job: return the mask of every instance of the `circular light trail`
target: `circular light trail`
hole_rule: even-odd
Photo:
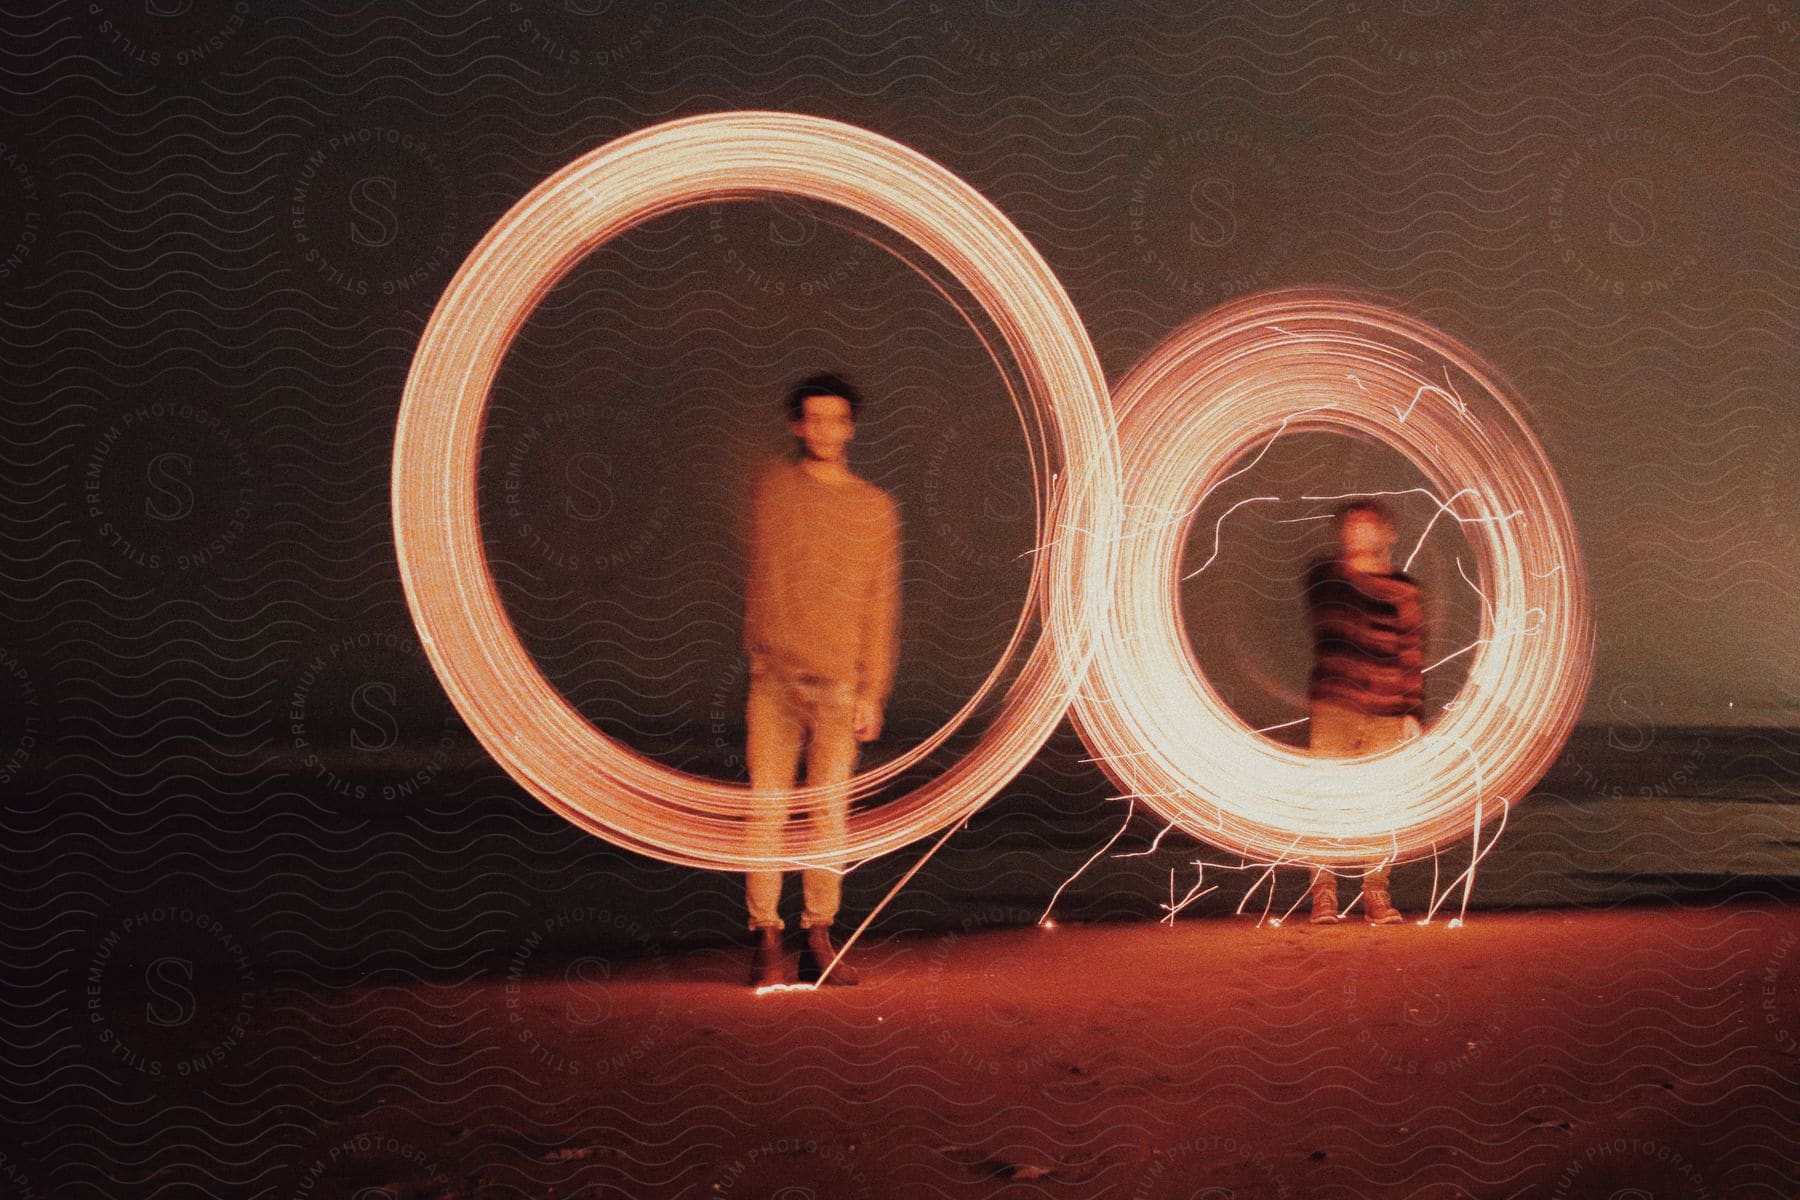
[[[411,366],[398,419],[391,491],[396,550],[407,601],[433,667],[471,731],[521,786],[571,821],[622,846],[675,863],[732,870],[862,860],[894,850],[970,816],[1024,766],[1058,723],[1080,678],[1105,605],[1119,519],[1118,456],[1103,373],[1072,304],[1044,261],[1002,213],[947,169],[885,137],[839,122],[791,114],[744,111],[672,121],[621,138],[584,155],[537,186],[498,221],[464,261],[430,318]],[[1001,661],[952,721],[912,750],[852,779],[849,841],[835,853],[813,852],[795,829],[772,857],[747,854],[743,818],[750,812],[750,789],[666,768],[595,730],[548,681],[521,644],[506,614],[484,553],[475,486],[479,446],[491,385],[510,344],[541,298],[587,254],[647,220],[699,204],[778,196],[804,197],[850,209],[912,243],[962,286],[985,313],[1016,366],[1038,485],[1038,544],[1024,612]],[[855,808],[938,749],[1007,676],[1013,681],[969,749],[932,781],[877,805]],[[801,787],[792,797],[798,807],[816,801],[820,790]],[[1024,650],[1033,616],[1041,623],[1034,644]]]
[[[1466,347],[1419,321],[1375,304],[1316,291],[1294,290],[1255,295],[1205,314],[1169,336],[1115,387],[1127,495],[1114,603],[1096,642],[1088,686],[1074,702],[1075,724],[1102,767],[1123,790],[1196,838],[1260,862],[1307,862],[1334,868],[1411,858],[1472,834],[1528,789],[1553,761],[1578,714],[1590,678],[1592,633],[1584,570],[1570,509],[1543,450],[1496,372]],[[1186,643],[1179,601],[1182,552],[1201,501],[1224,482],[1253,470],[1242,461],[1278,436],[1306,429],[1370,438],[1403,454],[1432,483],[1441,520],[1459,520],[1475,552],[1469,583],[1483,595],[1481,629],[1463,690],[1420,739],[1357,759],[1316,759],[1249,730],[1211,686]],[[1215,537],[1232,536],[1229,512]],[[1328,512],[1341,498],[1315,497]]]

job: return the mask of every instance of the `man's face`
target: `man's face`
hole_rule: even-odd
[[[1374,557],[1386,556],[1397,538],[1391,526],[1377,514],[1359,511],[1351,514],[1343,521],[1340,534],[1343,554],[1345,558]]]
[[[803,398],[802,417],[789,423],[793,434],[803,442],[808,457],[823,461],[837,462],[844,459],[846,446],[854,435],[854,425],[848,400],[837,395],[814,395]]]

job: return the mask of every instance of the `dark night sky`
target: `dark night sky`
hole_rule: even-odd
[[[6,263],[12,650],[39,699],[50,746],[172,733],[292,751],[287,710],[316,654],[344,667],[323,682],[373,721],[437,729],[443,705],[412,651],[387,528],[387,458],[403,372],[426,314],[457,262],[497,214],[554,167],[615,135],[676,115],[753,105],[836,116],[890,134],[959,171],[1022,227],[1067,285],[1113,378],[1177,323],[1232,295],[1293,282],[1358,287],[1426,317],[1485,353],[1519,388],[1568,490],[1590,559],[1601,638],[1588,720],[1628,724],[1792,723],[1800,679],[1791,623],[1797,495],[1791,260],[1797,221],[1791,102],[1793,24],[1752,3],[1683,15],[1664,6],[1300,5],[1282,9],[1083,5],[699,7],[617,0],[591,18],[545,5],[534,21],[494,6],[261,9],[202,3],[104,16],[56,3],[7,26]],[[494,399],[483,478],[491,550],[520,626],[552,677],[598,722],[659,744],[735,708],[739,503],[754,468],[783,449],[774,396],[820,362],[852,370],[873,396],[855,463],[903,503],[908,599],[896,733],[923,732],[974,684],[1017,614],[1031,534],[1024,440],[991,365],[948,307],[823,212],[787,202],[697,209],[661,220],[597,254],[551,295],[511,354]],[[1300,660],[1256,663],[1253,685],[1229,656],[1205,664],[1263,712],[1286,711]],[[1279,661],[1297,608],[1263,588],[1234,615]],[[1264,576],[1298,566],[1311,547],[1265,545]],[[1363,454],[1351,485],[1385,486],[1393,473]]]
[[[1515,386],[1567,489],[1589,560],[1600,640],[1587,721],[1616,728],[1794,724],[1800,677],[1792,630],[1797,462],[1791,257],[1798,217],[1791,97],[1794,23],[1766,6],[1296,5],[1285,8],[1071,4],[713,7],[616,0],[598,5],[294,8],[182,2],[109,13],[54,2],[4,28],[10,117],[0,157],[10,520],[5,751],[12,779],[68,757],[97,772],[190,760],[198,771],[288,770],[332,804],[379,789],[358,771],[436,771],[471,747],[416,645],[392,555],[387,476],[400,389],[424,319],[460,259],[496,217],[546,174],[611,137],[680,115],[757,106],[833,116],[886,133],[955,169],[1020,225],[1067,286],[1112,379],[1175,327],[1218,301],[1300,283],[1354,289],[1423,316],[1489,358]],[[547,674],[602,728],[677,765],[732,774],[744,682],[738,643],[743,499],[754,473],[786,451],[778,397],[792,379],[826,365],[853,373],[872,397],[853,451],[856,468],[900,499],[907,543],[903,654],[888,747],[925,735],[977,685],[1019,615],[1033,539],[1026,438],[992,361],[955,311],[840,212],[786,199],[699,207],[657,219],[591,256],[549,294],[515,344],[494,389],[480,484],[489,552],[515,622]],[[1293,718],[1305,657],[1295,581],[1325,527],[1242,520],[1216,572],[1184,590],[1194,646],[1223,692],[1257,723]],[[1254,481],[1272,491],[1394,487],[1411,469],[1387,450],[1321,437],[1272,455]],[[1454,577],[1456,531],[1443,529],[1420,559],[1442,651],[1473,629],[1473,599]]]

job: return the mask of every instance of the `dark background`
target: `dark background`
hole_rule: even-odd
[[[125,1157],[162,1085],[96,1038],[126,1019],[187,1021],[182,980],[212,972],[255,984],[470,979],[502,971],[527,927],[571,905],[614,915],[557,936],[622,946],[715,944],[739,935],[738,879],[633,859],[573,829],[525,795],[474,746],[417,648],[393,559],[387,498],[393,426],[411,352],[438,293],[488,225],[542,177],[605,140],[671,117],[751,106],[827,115],[878,130],[946,164],[1011,216],[1053,266],[1115,379],[1177,324],[1222,300],[1285,283],[1353,286],[1426,318],[1485,354],[1519,390],[1568,492],[1589,560],[1599,632],[1597,672],[1581,728],[1490,860],[1478,904],[1602,903],[1792,892],[1800,763],[1795,534],[1800,524],[1793,247],[1800,239],[1794,107],[1798,11],[1790,4],[1285,3],[679,4],[666,0],[421,5],[51,1],[1,17],[0,264],[6,524],[0,718],[10,1050],[0,1067],[5,1099]],[[785,450],[777,397],[791,379],[826,364],[852,372],[871,397],[852,462],[901,502],[907,556],[904,654],[885,753],[932,728],[985,674],[1019,611],[1033,534],[1025,440],[995,372],[967,327],[909,273],[805,204],[701,207],[654,222],[593,256],[550,295],[512,351],[494,393],[481,482],[490,553],[519,628],[553,680],[603,729],[678,766],[733,776],[740,770],[739,512],[752,473]],[[1012,905],[1028,921],[1125,816],[1065,728],[1023,778],[953,840],[880,919],[877,936],[942,924],[972,905]],[[1296,714],[1298,598],[1280,585],[1318,547],[1319,526],[1250,527],[1218,596],[1190,596],[1197,653],[1248,716]],[[1069,915],[1144,920],[1204,848],[1170,843],[1153,856],[1098,863],[1060,902]],[[1379,489],[1405,474],[1391,454],[1340,442],[1270,463],[1271,488],[1325,476]],[[222,1033],[201,1082],[254,1102],[256,1049]],[[864,912],[911,861],[905,854],[852,877],[847,903]],[[1435,552],[1420,570],[1448,598],[1451,559]],[[1236,882],[1192,911],[1229,911],[1244,891]],[[1118,849],[1144,848],[1156,827],[1140,819]],[[89,1184],[71,1160],[37,1176]]]

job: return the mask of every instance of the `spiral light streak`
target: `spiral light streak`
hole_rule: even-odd
[[[1059,281],[1017,228],[977,192],[940,165],[882,136],[835,121],[783,113],[742,112],[675,120],[618,139],[579,158],[533,189],[497,222],[460,266],[424,331],[406,383],[394,448],[392,498],[396,551],[409,607],[435,671],[472,732],[523,788],[574,823],[618,844],[673,863],[734,870],[793,865],[839,866],[895,850],[967,818],[1023,767],[1058,723],[1085,668],[1092,631],[1102,623],[1120,519],[1118,454],[1104,377],[1086,333]],[[751,855],[743,842],[751,791],[665,767],[596,731],[553,686],[523,648],[505,612],[483,549],[476,484],[479,445],[491,387],[505,353],[539,300],[586,255],[645,221],[696,205],[776,196],[806,197],[856,212],[913,244],[962,286],[989,318],[1016,365],[1021,413],[1038,471],[1038,543],[1026,606],[1006,653],[974,696],[946,726],[909,752],[854,778],[848,843],[832,853],[811,851],[794,830],[773,856]],[[1023,653],[1017,676],[969,750],[929,783],[877,805],[857,807],[937,748],[979,707]],[[817,800],[815,788],[795,792],[797,806]],[[1027,654],[1024,647],[1035,616],[1039,631]]]
[[[1550,464],[1498,375],[1469,349],[1412,317],[1363,301],[1316,291],[1289,290],[1251,296],[1196,319],[1166,339],[1115,387],[1127,492],[1114,604],[1096,642],[1088,684],[1074,702],[1075,723],[1096,760],[1122,790],[1202,841],[1264,863],[1304,862],[1339,868],[1415,858],[1469,835],[1481,855],[1480,828],[1527,790],[1553,761],[1576,718],[1591,674],[1592,630],[1584,569],[1571,514]],[[1357,759],[1318,760],[1248,730],[1208,682],[1187,644],[1179,602],[1181,558],[1198,505],[1225,480],[1245,471],[1233,464],[1287,431],[1329,431],[1367,438],[1392,448],[1415,464],[1470,538],[1484,607],[1466,684],[1422,738]]]

